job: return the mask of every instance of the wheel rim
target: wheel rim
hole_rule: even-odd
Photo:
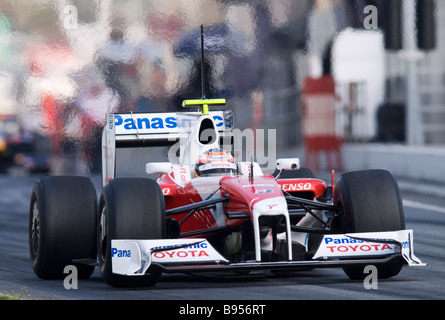
[[[107,247],[107,226],[106,209],[107,208],[103,207],[101,214],[99,225],[99,242],[100,244],[99,251],[103,262],[105,260]]]
[[[40,218],[39,211],[37,203],[37,201],[36,200],[33,204],[32,210],[31,229],[31,250],[34,257],[36,257],[38,253],[39,248],[40,234]]]

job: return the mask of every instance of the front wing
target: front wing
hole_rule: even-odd
[[[226,259],[205,239],[173,239],[151,240],[112,240],[112,271],[116,274],[131,276],[143,276],[149,268],[156,268],[168,273],[218,271],[230,271],[264,269],[296,270],[305,268],[338,267],[357,264],[362,265],[378,265],[402,256],[409,266],[426,266],[414,255],[413,246],[413,230],[401,230],[390,232],[357,233],[330,235],[325,235],[312,260],[300,261],[289,261],[267,262],[255,261],[239,263],[231,263]]]

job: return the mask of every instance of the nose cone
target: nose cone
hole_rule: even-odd
[[[259,216],[267,216],[280,215],[287,214],[287,203],[284,197],[275,197],[271,198],[268,198],[257,202],[253,205],[253,209],[254,215]]]

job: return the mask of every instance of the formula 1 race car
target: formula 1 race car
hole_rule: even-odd
[[[235,157],[232,112],[227,110],[209,111],[209,106],[225,104],[225,99],[185,100],[184,106],[197,107],[198,111],[179,113],[146,113],[108,114],[102,137],[102,189],[98,202],[95,188],[89,177],[57,176],[40,177],[35,184],[30,201],[29,232],[30,253],[33,269],[38,277],[48,279],[63,278],[66,265],[75,265],[81,278],[89,278],[97,264],[105,282],[113,286],[152,286],[159,280],[162,273],[233,271],[244,274],[254,270],[307,270],[313,268],[341,267],[351,279],[364,279],[364,266],[375,265],[380,279],[397,275],[405,264],[412,266],[425,265],[413,253],[413,230],[405,230],[404,211],[397,183],[389,172],[381,170],[369,170],[345,173],[330,185],[316,178],[309,169],[301,167],[298,158],[277,160],[274,175],[263,174],[261,166],[252,160],[236,162]],[[116,148],[149,146],[170,146],[170,154],[175,161],[146,163],[147,177],[116,177]]]

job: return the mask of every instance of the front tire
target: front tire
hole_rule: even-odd
[[[396,181],[389,171],[381,170],[364,170],[343,174],[335,186],[334,199],[334,203],[339,207],[341,215],[341,233],[375,232],[394,231],[405,229],[404,211],[399,189]],[[382,279],[392,277],[396,275],[401,271],[403,264],[403,258],[393,260],[386,264],[377,266],[379,278]],[[354,280],[363,280],[366,276],[363,271],[365,266],[361,265],[357,266],[342,267],[348,277]]]
[[[161,272],[149,269],[146,275],[142,276],[125,276],[112,273],[111,258],[111,239],[166,239],[166,226],[165,205],[162,191],[156,181],[150,179],[138,178],[119,178],[110,181],[103,189],[99,203],[99,210],[97,218],[97,224],[98,228],[97,235],[97,247],[99,267],[102,277],[107,284],[117,287],[145,287],[152,286],[161,278]]]

